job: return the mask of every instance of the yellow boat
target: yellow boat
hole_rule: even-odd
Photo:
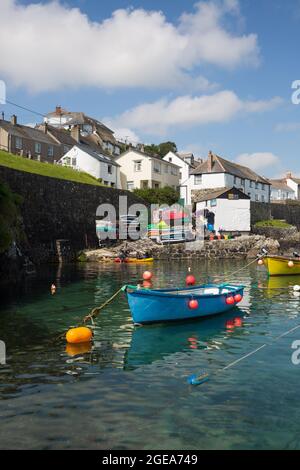
[[[125,263],[150,263],[154,261],[154,259],[152,258],[126,258],[125,261]]]
[[[263,258],[264,264],[266,267],[270,276],[294,275],[300,275],[300,260],[299,258],[279,256],[267,256]]]

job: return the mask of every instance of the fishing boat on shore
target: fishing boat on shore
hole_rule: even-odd
[[[129,257],[122,259],[120,257],[118,257],[113,260],[117,263],[123,263],[121,262],[128,263],[151,263],[155,260],[154,259],[149,257],[150,258],[131,258]]]
[[[300,258],[298,257],[272,256],[266,255],[268,256],[263,257],[263,261],[266,268],[270,276],[295,275],[300,275]]]
[[[219,285],[215,284],[206,284],[197,286],[181,288],[157,289],[145,289],[132,286],[126,286],[126,291],[129,305],[134,323],[143,324],[159,322],[181,321],[201,318],[223,313],[228,311],[234,307],[242,300],[244,287],[240,285],[224,284]]]

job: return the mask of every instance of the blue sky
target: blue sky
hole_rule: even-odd
[[[197,156],[205,156],[210,149],[224,157],[250,166],[263,175],[276,177],[289,170],[300,176],[300,107],[291,103],[292,82],[300,78],[298,45],[300,40],[300,1],[263,0],[217,0],[198,2],[188,0],[136,1],[112,0],[108,2],[92,0],[70,0],[50,5],[50,2],[1,0],[4,27],[0,31],[0,78],[7,83],[7,99],[43,113],[53,110],[58,103],[69,110],[82,111],[106,122],[122,136],[128,135],[145,142],[175,141],[180,150],[193,150]],[[8,117],[15,112],[23,123],[38,122],[40,117],[7,104],[0,107]],[[12,31],[18,31],[17,37],[12,37]]]

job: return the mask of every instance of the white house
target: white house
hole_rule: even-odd
[[[271,201],[279,201],[289,199],[300,200],[300,179],[293,177],[289,171],[284,178],[280,179],[268,180],[271,184]]]
[[[186,205],[191,203],[191,190],[190,186],[192,179],[191,181],[190,175],[191,171],[195,169],[203,161],[197,161],[192,153],[176,153],[169,151],[163,158],[164,160],[175,164],[180,168],[179,173],[180,197]]]
[[[101,179],[105,185],[117,188],[121,188],[120,179],[120,168],[118,163],[113,159],[108,156],[94,150],[87,145],[77,144],[72,147],[57,163],[67,166],[70,166],[75,169],[83,171],[93,176],[97,179]]]
[[[194,191],[193,200],[196,204],[196,212],[197,216],[203,215],[207,224],[211,224],[216,232],[239,232],[244,234],[250,232],[251,227],[250,216],[250,196],[247,195],[242,191],[234,187],[230,188],[220,188]]]
[[[197,166],[198,167],[191,172],[190,179],[191,177],[190,188],[191,194],[190,199],[192,200],[193,191],[204,189],[222,188],[226,187],[228,188],[235,187],[251,198],[252,201],[263,202],[267,203],[270,202],[270,182],[247,167],[231,162],[209,152],[207,160]]]
[[[180,169],[179,166],[171,162],[166,161],[157,156],[151,155],[134,148],[131,148],[119,156],[114,159],[120,165],[121,183],[122,189],[132,190],[136,188],[142,189],[151,188],[161,188],[167,186],[169,186],[175,189],[179,189],[179,173]]]

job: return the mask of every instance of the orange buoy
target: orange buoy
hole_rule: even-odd
[[[264,264],[263,260],[261,259],[258,260],[258,265],[260,265],[260,266]]]
[[[188,304],[189,308],[192,309],[197,309],[199,306],[199,304],[197,300],[195,299],[193,299],[189,301]]]
[[[293,261],[289,261],[288,263],[288,267],[292,268],[294,266],[294,262]]]
[[[151,280],[153,276],[152,272],[148,271],[145,271],[143,274],[143,280],[148,281],[150,281]]]
[[[52,284],[50,290],[51,290],[51,294],[55,294],[56,292],[56,288],[55,284]]]
[[[70,328],[66,334],[66,338],[67,342],[72,344],[85,343],[90,342],[92,338],[92,332],[89,328],[85,327],[80,327],[76,328]]]
[[[72,357],[77,355],[87,353],[91,351],[92,346],[91,342],[84,342],[86,343],[81,343],[77,344],[67,343],[66,346],[66,353],[70,356]]]
[[[233,305],[235,302],[235,300],[233,296],[230,296],[226,298],[226,304],[231,305]]]

